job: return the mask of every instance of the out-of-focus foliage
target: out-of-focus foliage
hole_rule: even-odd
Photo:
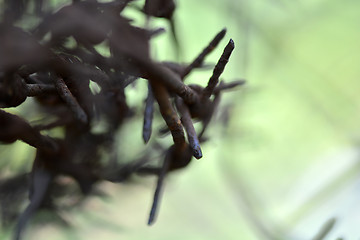
[[[207,10],[196,14],[195,6],[189,7],[194,10],[190,15],[206,19],[202,23],[202,27],[220,25],[230,21],[229,31],[239,43],[240,53],[236,56],[238,61],[229,64],[237,65],[238,74],[244,74],[249,83],[245,95],[229,100],[234,105],[233,113],[236,117],[230,120],[230,125],[214,157],[218,162],[216,168],[225,169],[222,173],[228,181],[216,180],[224,185],[234,183],[227,195],[235,194],[235,200],[242,206],[246,201],[244,190],[249,194],[249,201],[266,226],[271,230],[278,229],[283,239],[309,239],[316,234],[327,220],[333,217],[337,219],[332,232],[326,239],[335,239],[342,236],[347,240],[359,236],[355,225],[358,214],[348,209],[357,209],[355,203],[359,197],[356,187],[358,182],[358,171],[359,103],[356,91],[360,87],[358,65],[360,56],[358,42],[360,35],[357,29],[359,18],[357,9],[360,5],[355,1],[338,2],[334,1],[228,1],[222,2],[212,1],[216,14],[221,20],[205,17]],[[262,228],[251,220],[253,238],[262,238]],[[241,231],[234,224],[232,229],[237,229],[231,239],[241,235]],[[247,207],[241,207],[244,213]]]
[[[203,147],[204,157],[201,161],[193,162],[187,170],[174,175],[168,179],[158,222],[150,228],[144,225],[154,183],[120,185],[104,184],[98,187],[108,196],[88,199],[80,209],[62,215],[73,225],[73,230],[51,225],[36,225],[27,235],[27,239],[40,239],[50,237],[54,239],[154,239],[315,239],[326,226],[331,232],[323,239],[353,239],[359,236],[356,222],[360,222],[357,204],[359,200],[359,136],[360,104],[358,95],[360,72],[358,66],[360,62],[359,2],[353,0],[339,1],[274,1],[270,0],[248,1],[243,0],[205,1],[178,0],[178,9],[174,17],[177,23],[177,33],[182,61],[189,61],[218,30],[226,26],[229,34],[237,44],[237,51],[227,67],[233,71],[223,74],[227,79],[245,77],[249,83],[244,91],[231,93],[223,99],[222,108],[213,124],[212,134],[219,134],[217,139]],[[170,35],[163,35],[153,42],[153,56],[160,60],[176,59],[176,53],[172,48]],[[28,169],[31,157],[22,143],[2,151],[2,156],[16,156],[17,161],[11,163],[11,169]],[[137,123],[132,123],[119,140],[130,149],[142,135]],[[200,71],[189,75],[189,82],[205,83],[209,77]],[[128,94],[136,105],[144,99],[136,93],[129,90]],[[215,63],[222,49],[216,49],[208,61]],[[152,23],[167,27],[167,22],[159,21]],[[30,114],[24,106],[22,114]],[[228,122],[227,128],[223,128],[223,122]],[[128,15],[137,14],[129,10]],[[139,18],[139,24],[146,22]]]

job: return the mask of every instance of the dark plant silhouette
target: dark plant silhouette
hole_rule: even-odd
[[[130,0],[120,0],[103,3],[95,0],[75,1],[55,11],[46,5],[46,1],[36,0],[14,0],[3,3],[2,20],[0,24],[0,107],[4,109],[21,105],[29,97],[33,97],[45,116],[45,120],[34,125],[23,118],[0,109],[0,140],[4,145],[20,140],[36,148],[36,154],[30,174],[20,173],[18,177],[2,180],[0,188],[2,194],[9,194],[28,185],[30,203],[18,217],[15,233],[15,239],[20,239],[27,222],[37,210],[44,208],[55,211],[54,195],[61,193],[66,196],[66,186],[62,191],[56,178],[61,175],[69,176],[77,182],[83,195],[87,196],[92,193],[93,185],[101,181],[124,182],[133,174],[154,174],[158,176],[158,180],[148,223],[153,224],[164,179],[169,172],[186,167],[193,157],[200,159],[203,155],[200,144],[205,141],[204,134],[219,102],[222,91],[241,85],[245,81],[237,81],[230,83],[219,83],[219,78],[227,63],[234,48],[234,42],[230,40],[214,69],[206,87],[185,84],[184,80],[192,70],[203,66],[204,59],[220,42],[225,35],[226,29],[221,30],[204,50],[189,65],[170,62],[157,62],[150,57],[149,51],[150,47],[149,40],[162,32],[162,29],[147,29],[132,25],[132,21],[122,15],[122,11],[129,6]],[[126,88],[136,82],[141,77],[149,82],[144,114],[143,137],[145,144],[151,139],[155,103],[157,103],[162,117],[173,139],[173,143],[168,146],[156,146],[157,142],[153,140],[151,151],[163,151],[164,160],[157,166],[152,165],[144,158],[121,161],[129,163],[117,164],[119,161],[105,161],[100,149],[107,149],[110,156],[114,149],[114,139],[126,120],[136,117],[128,103],[125,93]],[[171,23],[173,35],[177,42],[173,15],[176,5],[172,0],[162,1],[146,0],[141,11],[150,19],[154,17],[167,18]],[[30,28],[18,24],[20,20],[28,17],[25,13],[37,16],[38,24]],[[15,218],[6,212],[8,206],[19,202],[1,201],[3,223]],[[64,137],[58,139],[47,135],[43,132],[60,126],[64,131]],[[94,122],[101,118],[106,128],[102,133],[93,133]],[[108,57],[100,54],[96,47],[99,43],[111,53]],[[193,125],[194,121],[201,121],[203,129],[198,135]],[[91,91],[90,82],[94,82],[100,87],[98,92]],[[67,43],[72,39],[76,42],[72,45]],[[31,1],[35,9],[30,7]]]

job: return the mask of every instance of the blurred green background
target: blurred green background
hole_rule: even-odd
[[[207,134],[212,140],[203,145],[204,158],[198,161],[194,160],[189,167],[168,177],[157,221],[154,226],[148,227],[146,223],[156,182],[155,177],[135,184],[118,185],[107,183],[98,186],[108,197],[90,197],[81,207],[62,216],[72,224],[73,230],[52,224],[36,225],[27,229],[25,239],[107,239],[146,240],[184,239],[191,240],[240,239],[244,240],[263,239],[315,239],[320,229],[336,220],[335,225],[325,239],[354,239],[360,236],[358,225],[360,218],[358,203],[360,199],[360,157],[359,153],[360,133],[360,105],[358,94],[360,87],[360,1],[306,0],[301,1],[271,0],[246,1],[242,0],[177,0],[178,7],[175,17],[181,47],[180,56],[176,57],[169,32],[153,41],[153,56],[160,60],[170,60],[191,61],[224,26],[229,31],[218,48],[207,59],[211,64],[216,62],[228,40],[233,37],[236,47],[223,75],[225,82],[243,77],[248,81],[246,86],[224,94],[218,114]],[[140,154],[135,146],[142,144],[141,135],[142,118],[129,124],[121,136],[127,140],[119,140],[119,146],[134,149],[134,155]],[[29,169],[33,150],[20,143],[6,150],[7,154],[21,160],[12,162],[9,170],[21,167]],[[146,94],[137,92],[146,87],[144,82],[135,90],[127,91],[133,105],[141,104]],[[189,76],[188,82],[206,83],[212,71],[197,71]],[[169,27],[165,21],[154,21],[153,26]],[[136,11],[128,10],[128,16],[136,16]],[[136,20],[141,25],[145,21],[141,17]]]

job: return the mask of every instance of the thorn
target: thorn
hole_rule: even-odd
[[[213,71],[213,73],[208,82],[208,83],[207,87],[203,90],[201,98],[206,99],[210,97],[219,81],[219,78],[222,73],[223,72],[226,65],[227,64],[232,52],[235,47],[234,43],[232,39],[231,38],[229,42],[226,46],[220,58]]]

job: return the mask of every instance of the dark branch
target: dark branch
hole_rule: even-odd
[[[144,115],[143,134],[143,139],[146,144],[149,140],[151,136],[152,130],[152,124],[154,109],[154,99],[155,101],[153,94],[150,83],[148,83],[148,94],[145,105]]]
[[[224,50],[222,55],[219,60],[214,69],[211,77],[209,80],[208,84],[202,93],[202,99],[205,99],[210,97],[214,90],[219,80],[219,78],[223,71],[226,65],[235,46],[233,41],[231,38],[229,42],[227,45]]]
[[[181,121],[186,131],[190,147],[192,148],[193,152],[193,156],[199,160],[202,156],[202,152],[200,147],[200,143],[198,138],[194,127],[192,122],[190,113],[187,107],[183,102],[181,99],[177,98],[176,101],[176,105],[181,115]]]
[[[76,119],[85,124],[89,121],[85,112],[82,108],[65,83],[61,78],[57,77],[54,80],[56,88],[60,96],[65,102],[73,113],[75,115]]]
[[[209,44],[198,56],[191,64],[189,64],[183,72],[181,76],[181,78],[185,78],[194,68],[198,68],[201,67],[206,56],[213,51],[226,34],[226,28],[225,28],[219,32]]]

